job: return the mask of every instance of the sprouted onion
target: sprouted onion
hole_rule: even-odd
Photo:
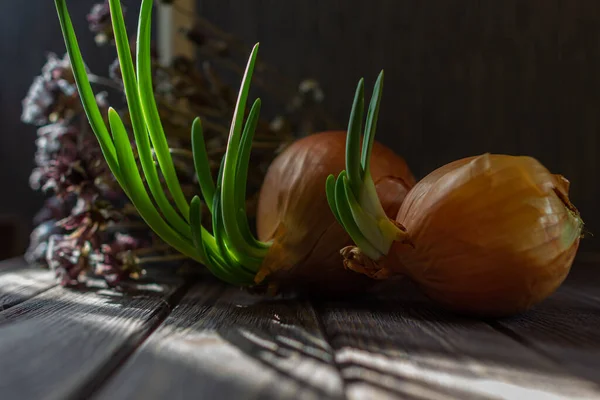
[[[339,174],[344,168],[344,157],[346,142],[346,132],[324,132],[306,137],[297,141],[275,159],[269,168],[260,192],[257,213],[257,231],[259,239],[273,241],[273,247],[263,263],[257,277],[258,282],[268,276],[270,281],[276,281],[283,291],[287,287],[297,290],[325,293],[354,292],[374,283],[345,269],[338,250],[352,243],[350,238],[336,221],[328,206],[326,193],[322,189],[331,173]],[[374,180],[374,188],[378,203],[383,204],[384,214],[392,218],[396,215],[407,193],[415,181],[404,160],[380,143],[374,143],[371,147],[374,156],[370,163],[370,170]]]
[[[543,300],[556,290],[567,276],[579,245],[583,224],[578,212],[568,199],[569,183],[563,176],[551,174],[541,163],[531,157],[487,154],[458,160],[435,170],[416,184],[407,195],[395,219],[386,221],[372,192],[372,180],[366,172],[356,144],[360,138],[349,128],[346,169],[336,180],[331,176],[326,187],[332,210],[356,245],[343,248],[341,252],[346,267],[375,279],[384,279],[394,276],[406,276],[416,282],[428,296],[446,308],[460,313],[490,317],[506,316],[524,311]],[[355,103],[352,114],[357,112]]]
[[[250,286],[268,281],[269,285],[279,286],[277,280],[289,282],[290,276],[314,276],[311,282],[326,283],[331,292],[344,286],[340,276],[362,282],[371,280],[345,270],[338,253],[340,247],[351,243],[350,237],[337,225],[327,205],[327,199],[322,189],[328,175],[343,170],[345,135],[342,131],[309,136],[293,144],[274,161],[269,170],[260,194],[258,218],[258,240],[249,227],[245,206],[246,181],[252,141],[261,107],[260,98],[254,102],[245,121],[244,114],[259,44],[252,49],[242,81],[230,130],[227,147],[216,182],[212,179],[200,118],[192,124],[192,149],[195,167],[203,199],[212,217],[212,233],[202,226],[202,200],[196,195],[188,204],[178,182],[154,98],[150,62],[150,31],[152,0],[142,0],[137,36],[137,72],[134,66],[119,0],[109,0],[114,34],[135,141],[143,175],[141,175],[122,120],[114,109],[109,110],[108,119],[112,138],[96,104],[66,5],[64,0],[55,0],[63,34],[84,109],[112,173],[149,227],[168,244],[183,254],[203,264],[218,278],[233,285]],[[414,185],[414,178],[403,160],[384,146],[370,141],[368,148],[376,154],[371,165],[383,203],[390,217],[394,216],[409,189]],[[153,153],[166,184],[169,196],[163,191]],[[374,126],[378,110],[373,109],[368,123]],[[371,188],[377,197],[377,189],[374,183]],[[169,197],[173,199],[175,207],[170,204]]]

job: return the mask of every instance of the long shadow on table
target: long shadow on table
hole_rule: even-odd
[[[443,312],[419,296],[401,299],[364,297],[352,301],[316,303],[316,314],[308,302],[296,300],[268,300],[231,289],[208,306],[201,317],[190,325],[168,320],[176,329],[185,326],[184,341],[200,346],[207,336],[217,345],[242,352],[245,359],[267,368],[281,378],[293,380],[299,387],[310,388],[321,395],[322,382],[317,385],[312,376],[301,373],[303,366],[309,365],[317,371],[330,371],[334,367],[342,376],[346,394],[358,393],[366,387],[408,398],[444,396],[485,398],[508,388],[520,396],[541,395],[550,393],[570,396],[596,387],[589,382],[572,376],[556,362],[484,322],[459,317]]]
[[[597,371],[600,336],[598,304],[572,294],[571,286],[530,312],[518,317],[489,323],[454,316],[440,310],[418,295],[406,292],[400,296],[379,298],[364,296],[352,300],[311,302],[299,299],[267,299],[216,283],[209,279],[191,289],[162,323],[128,359],[132,344],[143,338],[132,341],[126,337],[138,334],[130,328],[138,324],[157,323],[153,316],[171,305],[164,287],[157,285],[123,293],[92,288],[76,291],[57,288],[0,313],[0,334],[10,332],[10,339],[2,349],[13,353],[4,367],[14,366],[16,360],[34,359],[41,369],[24,371],[15,377],[34,377],[38,385],[45,382],[54,388],[72,380],[74,371],[91,381],[98,370],[112,371],[107,385],[98,385],[100,397],[123,398],[144,394],[144,398],[160,398],[169,395],[196,398],[218,394],[223,398],[244,398],[243,393],[262,398],[359,398],[369,394],[385,393],[404,398],[487,398],[503,390],[512,390],[516,399],[549,393],[570,397],[596,388],[586,380],[575,378],[566,371],[597,381],[583,372]],[[576,360],[568,357],[575,352],[581,353]],[[110,358],[119,355],[119,364]],[[48,370],[46,363],[56,366]]]
[[[365,298],[350,302],[320,302],[316,308],[323,321],[327,336],[336,353],[336,359],[342,371],[350,370],[350,384],[367,380],[399,390],[416,390],[405,383],[415,379],[424,382],[439,384],[447,390],[459,390],[454,395],[461,399],[463,391],[472,396],[491,396],[498,391],[508,390],[523,398],[541,395],[546,391],[564,396],[575,396],[578,390],[597,390],[600,379],[597,373],[600,365],[600,305],[563,294],[571,289],[569,284],[546,302],[521,316],[494,321],[484,321],[457,316],[441,310],[415,291],[411,285],[399,286],[400,290],[394,295]],[[528,320],[530,325],[547,327],[544,334],[531,327],[529,332],[514,329]],[[577,328],[573,326],[567,331],[568,321],[587,320],[588,325],[576,334]],[[564,345],[564,336],[570,332],[570,347]],[[541,349],[555,348],[551,355]],[[513,334],[506,335],[510,328]]]

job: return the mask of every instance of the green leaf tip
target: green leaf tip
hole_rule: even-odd
[[[247,99],[249,95],[250,85],[255,66],[259,46],[257,42],[253,47],[246,66],[232,119],[228,140],[227,149],[224,157],[222,183],[220,196],[222,204],[222,210],[221,215],[225,232],[229,238],[232,251],[241,257],[245,256],[258,260],[264,258],[270,245],[259,241],[252,235],[247,227],[247,218],[241,220],[238,211],[243,206],[241,201],[243,197],[241,190],[245,191],[245,185],[248,171],[248,164],[251,140],[245,140],[249,135],[253,136],[257,125],[261,102],[258,98],[254,103],[247,120],[244,126],[244,117]],[[240,162],[241,158],[244,165]]]
[[[140,104],[145,125],[150,137],[162,175],[164,176],[167,187],[181,215],[187,220],[189,212],[189,206],[185,197],[177,176],[167,140],[162,124],[154,95],[154,90],[152,78],[151,55],[151,42],[152,0],[143,0],[141,7],[139,17],[137,43],[137,94],[140,100]]]
[[[360,142],[364,109],[364,78],[361,78],[358,83],[353,102],[348,125],[346,145],[346,170],[353,190],[357,196],[360,190],[361,177],[360,150]]]
[[[363,141],[361,159],[361,178],[365,180],[365,174],[369,174],[370,161],[376,129],[382,93],[384,74],[383,69],[377,78],[368,110],[364,136]]]
[[[196,117],[193,122],[191,133],[191,141],[193,158],[195,171],[198,179],[202,195],[210,212],[213,213],[213,200],[215,192],[215,184],[212,177],[210,163],[206,149],[201,121],[199,117]]]
[[[364,81],[362,77],[358,82],[349,118],[346,145],[346,169],[338,176],[337,180],[332,176],[328,177],[325,188],[329,206],[336,219],[343,227],[358,247],[369,257],[375,260],[388,253],[392,243],[400,236],[397,227],[390,222],[379,200],[370,172],[370,163],[381,100],[384,77],[384,73],[382,69],[375,83],[373,93],[369,104],[363,133],[364,97]]]

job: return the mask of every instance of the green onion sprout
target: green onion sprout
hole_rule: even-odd
[[[245,205],[245,196],[252,141],[258,122],[261,104],[259,98],[255,101],[245,122],[244,115],[259,44],[252,49],[243,78],[232,121],[227,149],[215,184],[212,177],[200,119],[196,117],[191,128],[191,136],[193,159],[202,197],[212,217],[212,234],[202,226],[202,199],[197,195],[188,203],[177,177],[153,93],[150,51],[150,29],[153,0],[143,0],[138,21],[136,71],[131,54],[121,7],[119,0],[109,0],[116,45],[133,132],[142,170],[140,174],[126,129],[118,113],[111,107],[108,117],[111,136],[96,102],[66,4],[66,0],[55,0],[61,27],[80,97],[91,127],[100,144],[103,154],[112,173],[143,219],[160,238],[179,252],[203,264],[219,279],[235,285],[252,285],[256,274],[271,245],[257,240],[249,228]],[[162,186],[153,154],[155,155],[167,188]],[[175,207],[168,200],[166,189],[173,199]]]
[[[325,188],[329,205],[338,222],[342,225],[359,249],[371,259],[376,260],[387,254],[393,242],[403,237],[404,233],[387,217],[377,195],[375,185],[370,173],[370,163],[382,91],[384,74],[382,70],[376,82],[367,114],[361,150],[361,135],[364,110],[364,79],[360,80],[357,87],[349,120],[346,145],[346,169],[339,174],[337,179],[332,175],[328,176]]]

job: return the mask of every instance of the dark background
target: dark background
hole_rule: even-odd
[[[5,229],[0,230],[0,254],[12,247],[11,253],[22,253],[27,244],[32,218],[41,206],[45,196],[29,188],[29,176],[34,165],[36,130],[34,126],[24,124],[20,121],[22,100],[25,96],[35,76],[40,75],[42,67],[45,63],[48,52],[53,52],[62,57],[66,51],[53,0],[3,0],[0,15],[0,180],[2,184],[0,195],[0,217],[1,227],[8,228],[9,223],[16,222],[17,230]],[[116,58],[116,50],[110,46],[102,47],[95,46],[93,34],[89,32],[86,17],[96,0],[73,0],[68,2],[69,10],[85,61],[91,71],[107,77],[109,64]],[[135,32],[140,0],[122,0],[123,5],[128,9],[126,20],[130,32]]]
[[[326,93],[325,106],[345,127],[357,80],[364,75],[369,93],[379,69],[385,68],[386,77],[377,138],[403,155],[419,178],[450,160],[485,152],[532,155],[554,172],[564,174],[572,183],[571,196],[592,233],[600,234],[600,212],[597,208],[600,143],[597,138],[600,125],[600,2],[592,0],[486,0],[474,1],[426,0],[319,1],[315,0],[199,0],[197,12],[248,43],[261,42],[260,57],[294,80],[312,76],[320,82]],[[0,112],[3,123],[0,138],[0,176],[5,187],[0,202],[0,213],[17,215],[27,224],[42,200],[28,188],[28,177],[33,164],[35,130],[19,122],[20,102],[32,80],[44,63],[46,51],[65,52],[52,0],[28,0],[26,8],[23,1],[6,2],[1,13]],[[68,3],[86,60],[94,72],[101,72],[115,56],[111,48],[97,49],[88,31],[84,17],[93,2],[85,0]],[[129,7],[129,27],[135,27],[136,0],[123,2]],[[584,249],[597,249],[599,241],[589,237],[583,244]]]

